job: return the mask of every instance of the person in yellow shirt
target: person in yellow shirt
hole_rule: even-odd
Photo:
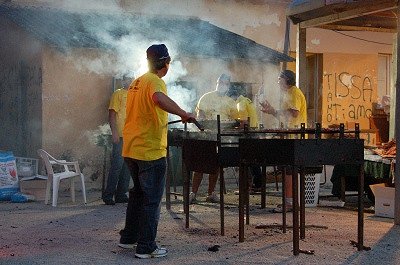
[[[296,82],[296,78],[295,73],[289,70],[285,70],[280,73],[278,79],[278,83],[281,90],[283,94],[280,104],[280,109],[276,109],[267,101],[260,103],[262,107],[261,111],[272,115],[278,119],[280,119],[286,128],[300,128],[302,122],[303,123],[307,124],[307,108],[306,101],[305,97],[303,93],[299,88],[295,86]],[[292,189],[292,176],[287,174],[285,178],[286,186],[285,192],[286,196],[285,201],[288,206],[288,210],[291,210],[293,200]],[[281,212],[283,208],[279,207],[274,210],[277,212]]]
[[[180,116],[183,122],[194,121],[194,115],[183,110],[167,95],[167,88],[165,83],[161,78],[165,76],[169,70],[170,58],[167,47],[163,44],[153,44],[146,50],[149,71],[133,81],[129,87],[128,92],[126,111],[126,120],[123,132],[124,141],[122,154],[131,174],[135,186],[129,192],[129,199],[126,214],[125,228],[119,232],[121,236],[118,246],[125,248],[133,248],[137,242],[135,257],[140,258],[155,258],[167,256],[167,250],[158,246],[155,241],[157,233],[161,202],[164,190],[167,164],[166,160],[168,113]]]
[[[238,95],[236,99],[236,104],[239,116],[239,119],[244,122],[247,122],[248,118],[250,118],[250,127],[253,128],[257,128],[258,126],[258,118],[256,109],[252,101],[248,98],[242,95]],[[235,92],[233,93],[237,93],[239,92]]]
[[[226,95],[231,85],[230,80],[230,76],[226,74],[223,74],[218,78],[215,90],[204,94],[200,99],[196,107],[197,117],[200,120],[206,119],[211,120],[216,120],[219,114],[221,121],[233,120],[237,118],[238,116],[237,110],[235,106],[235,101],[230,97]]]
[[[121,81],[122,88],[118,89],[112,94],[109,105],[109,120],[112,136],[112,145],[111,164],[107,180],[106,187],[102,196],[103,201],[107,205],[113,205],[116,203],[124,203],[128,202],[128,198],[126,194],[128,191],[130,178],[130,174],[122,156],[122,148],[123,144],[122,131],[125,121],[126,111],[127,90],[132,78],[124,75]]]
[[[278,78],[278,84],[282,92],[283,92],[280,104],[280,109],[275,109],[267,100],[261,103],[262,108],[261,111],[272,115],[280,120],[286,128],[300,128],[301,123],[307,123],[307,107],[305,97],[303,93],[299,88],[295,86],[295,73],[289,70],[286,70],[281,72]]]
[[[215,90],[204,94],[199,100],[196,109],[198,120],[216,120],[219,114],[221,121],[231,121],[237,119],[238,115],[235,101],[227,95],[227,93],[230,87],[230,76],[226,74],[223,74],[218,78]],[[215,188],[218,178],[218,173],[214,174],[209,174],[208,194],[206,198],[207,202],[215,203],[219,202],[219,198],[215,192]],[[193,175],[192,191],[189,195],[189,203],[191,204],[196,201],[196,197],[203,177],[203,172],[194,172]]]
[[[250,128],[258,128],[258,118],[256,108],[251,99],[242,95],[244,93],[237,90],[232,87],[231,88],[228,93],[228,95],[235,100],[239,118],[242,124],[247,123],[250,118]],[[261,191],[262,185],[262,172],[260,166],[250,166],[251,175],[253,176],[252,181],[249,186],[251,193]],[[248,181],[251,182],[251,179]]]

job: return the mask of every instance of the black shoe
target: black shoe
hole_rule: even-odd
[[[115,205],[115,203],[113,199],[103,199],[103,200],[106,206],[107,205]]]
[[[127,203],[129,201],[128,197],[125,197],[121,198],[116,198],[115,203]]]

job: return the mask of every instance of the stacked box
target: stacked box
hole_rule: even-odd
[[[385,183],[371,185],[369,185],[375,197],[375,215],[378,216],[383,217],[394,218],[394,206],[395,188],[393,187],[388,187]]]

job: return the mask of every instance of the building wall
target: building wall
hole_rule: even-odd
[[[63,53],[52,48],[47,48],[43,54],[43,147],[56,157],[60,157],[79,161],[87,180],[97,180],[101,179],[103,172],[104,148],[96,145],[96,136],[99,132],[99,126],[106,124],[108,117],[108,104],[112,91],[112,76],[98,75],[79,68],[77,63],[84,57],[91,56],[96,56],[96,51],[85,49],[72,51],[69,53]],[[108,129],[108,124],[104,126]]]
[[[24,31],[20,30],[16,25],[7,20],[0,18],[0,34],[1,38],[0,47],[0,125],[0,150],[4,150],[13,151],[15,156],[30,157],[36,157],[36,150],[41,147],[41,123],[42,119],[41,110],[41,103],[42,71],[41,60],[42,46],[40,42]]]
[[[44,44],[8,20],[0,17],[0,34],[2,38],[0,45],[0,150],[13,151],[15,156],[38,158],[36,149],[43,148],[57,158],[78,160],[89,184],[93,180],[93,186],[100,187],[103,174],[104,156],[104,147],[96,145],[96,137],[100,132],[99,127],[103,132],[108,130],[108,102],[112,92],[112,75],[103,76],[89,72],[79,67],[79,63],[82,58],[98,56],[93,50],[81,50],[69,53],[64,53]],[[109,166],[109,149],[105,160]],[[44,174],[42,166],[38,172]]]
[[[376,102],[377,94],[377,73],[378,57],[376,54],[366,55],[344,54],[331,54],[325,53],[323,60],[324,67],[323,82],[322,124],[326,126],[330,124],[336,124],[350,122],[358,122],[361,129],[369,129],[369,117],[372,113],[372,103]]]

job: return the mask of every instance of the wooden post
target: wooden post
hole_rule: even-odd
[[[399,72],[400,66],[399,54],[400,48],[400,36],[399,32],[400,26],[400,8],[398,4],[397,9],[397,41],[396,45],[397,47],[396,52],[397,56],[396,83],[396,87],[395,118],[395,122],[400,117],[400,70]],[[395,184],[396,182],[395,191],[395,199],[394,224],[399,225],[400,223],[400,186],[399,188],[400,182],[400,166],[397,164],[395,171]],[[398,149],[400,146],[400,121],[395,123],[395,128],[396,148]],[[398,151],[396,154],[396,161],[400,161],[400,154]]]
[[[297,31],[296,52],[296,82],[298,87],[305,93],[307,89],[307,71],[306,50],[306,29],[300,27],[300,23],[297,26]]]

